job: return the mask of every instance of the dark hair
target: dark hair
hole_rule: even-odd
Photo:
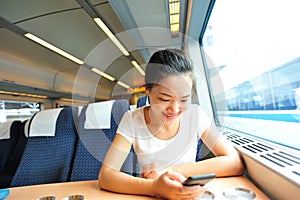
[[[186,74],[190,73],[191,77],[193,73],[193,65],[191,59],[182,51],[178,49],[166,49],[164,50],[160,50],[155,52],[151,57],[146,67],[146,69],[145,84],[147,89],[151,89],[152,88],[154,84],[158,84],[161,80],[167,76],[174,75]]]

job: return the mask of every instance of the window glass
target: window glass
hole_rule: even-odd
[[[12,101],[8,101],[0,100],[0,123],[6,122],[7,121],[11,121],[18,120],[23,121],[30,118],[32,116],[37,112],[39,111],[41,106],[40,103],[34,102],[26,102]]]
[[[218,119],[219,125],[253,135],[291,147],[300,149],[300,53],[300,44],[298,22],[300,18],[299,5],[297,0],[277,1],[266,0],[262,1],[254,0],[224,0],[215,2],[205,33],[201,39],[202,47],[205,55],[208,78],[210,82],[212,97]]]

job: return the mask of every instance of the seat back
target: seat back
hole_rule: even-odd
[[[19,165],[10,185],[11,187],[60,182],[69,181],[70,169],[72,163],[76,139],[76,131],[73,118],[72,108],[62,108],[59,112],[55,121],[49,114],[49,110],[51,112],[56,109],[39,111],[32,119],[31,117],[31,123],[29,126],[29,135],[25,149]],[[32,132],[34,127],[33,124],[39,126],[41,135],[49,131],[45,129],[51,122],[52,119],[54,122],[54,136],[33,136]],[[41,115],[47,116],[45,118],[38,120]]]
[[[26,120],[14,127],[14,132],[16,132],[19,136],[19,138],[11,155],[8,161],[7,166],[7,172],[12,178],[16,171],[26,146],[28,137],[25,135],[24,128],[28,120]]]
[[[6,131],[10,132],[8,133],[10,137],[6,139],[1,139],[0,142],[0,188],[6,188],[10,186],[10,183],[18,165],[26,144],[27,139],[24,134],[24,124],[25,122],[22,123],[21,121],[17,120],[12,122],[7,122],[6,124],[2,124],[2,126],[0,126],[1,131]]]
[[[9,159],[13,152],[14,148],[18,141],[20,136],[19,133],[19,129],[22,123],[21,121],[8,121],[10,122],[5,122],[0,125],[0,131],[4,133],[1,134],[3,137],[0,138],[0,174],[2,174],[6,173],[6,166]]]
[[[78,119],[77,124],[79,138],[77,142],[75,156],[70,181],[91,180],[98,179],[98,175],[103,161],[110,146],[115,136],[118,126],[118,125],[126,111],[130,110],[129,109],[129,102],[126,100],[117,100],[113,101],[110,101],[95,103],[84,107],[81,112]],[[90,128],[84,127],[87,122],[87,118],[98,118],[94,115],[98,113],[97,115],[102,115],[103,113],[110,114],[110,127],[103,128],[99,127]],[[136,158],[135,159],[131,152],[126,160],[121,170],[133,175],[134,173]],[[95,110],[97,105],[106,103],[112,104],[111,109],[108,105],[107,107],[103,106],[98,110],[94,112],[90,112],[89,106],[94,106]]]
[[[137,102],[137,108],[144,106],[149,104],[148,97],[147,96],[143,96],[139,98]]]

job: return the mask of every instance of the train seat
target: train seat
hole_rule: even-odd
[[[73,108],[64,108],[62,109],[53,109],[41,111],[30,119],[29,132],[28,130],[29,135],[26,146],[18,167],[10,185],[12,187],[30,185],[60,182],[64,182],[69,180],[70,168],[74,153],[76,138],[76,131],[73,116]]]
[[[16,121],[5,122],[0,125],[0,129],[2,133],[0,133],[0,188],[2,188],[9,187],[10,183],[18,165],[20,159],[23,153],[26,143],[27,139],[24,134],[24,122],[18,121],[20,120],[14,120]]]
[[[144,106],[149,104],[149,100],[147,96],[143,96],[139,98],[137,102],[137,108]]]
[[[107,151],[111,144],[115,136],[118,125],[125,112],[129,110],[129,104],[128,100],[113,100],[109,101],[92,103],[84,107],[81,112],[77,124],[79,138],[77,142],[75,156],[70,181],[90,180],[94,180],[98,178],[99,171]],[[130,174],[134,174],[136,158],[133,154],[129,154],[121,170]]]
[[[3,174],[5,170],[5,166],[10,155],[13,150],[13,148],[17,141],[19,136],[16,134],[12,134],[11,130],[12,126],[13,123],[17,124],[21,121],[12,122],[14,121],[9,121],[2,123],[0,126],[0,144],[1,142],[0,149],[0,174]]]

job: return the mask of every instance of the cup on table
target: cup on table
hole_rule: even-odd
[[[84,196],[82,195],[70,195],[72,196],[68,196],[64,198],[62,199],[64,200],[84,200]]]
[[[200,200],[212,200],[216,197],[215,196],[212,192],[209,191],[205,191],[202,195],[202,196],[197,199]]]
[[[249,189],[236,187],[233,187],[223,192],[223,197],[224,195],[227,199],[234,200],[251,200],[255,199],[256,195],[255,192]]]
[[[41,197],[36,200],[55,200],[56,199],[55,196],[44,196],[46,197]]]

